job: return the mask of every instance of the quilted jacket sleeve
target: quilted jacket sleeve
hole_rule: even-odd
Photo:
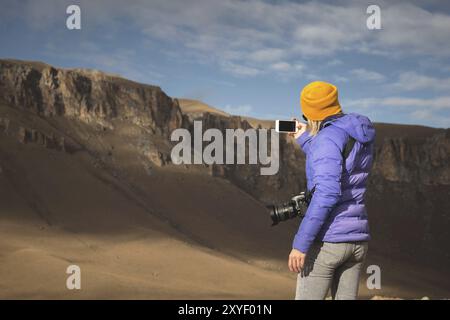
[[[299,137],[298,137],[296,141],[297,143],[301,148],[304,152],[304,153],[308,153],[310,144],[312,137],[313,136],[310,136],[308,131],[306,131]]]
[[[315,187],[315,191],[305,216],[293,241],[293,247],[306,254],[327,218],[330,212],[340,199],[341,193],[342,157],[340,149],[333,140],[326,136],[317,136],[313,144],[309,144],[309,152],[308,156],[311,157],[311,164],[313,176],[312,180]]]

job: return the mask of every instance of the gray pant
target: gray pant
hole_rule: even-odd
[[[307,253],[303,270],[298,275],[295,300],[319,300],[325,298],[330,288],[333,299],[340,300],[351,300],[356,299],[358,291],[359,280],[361,269],[367,253],[368,247],[368,242],[339,243],[321,242],[315,242]]]

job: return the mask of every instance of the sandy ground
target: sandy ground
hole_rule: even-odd
[[[2,222],[0,239],[1,243],[0,273],[1,277],[0,298],[51,299],[92,298],[113,299],[150,299],[171,298],[193,299],[204,298],[208,299],[223,298],[273,298],[278,299],[289,298],[293,289],[293,281],[284,275],[264,270],[221,254],[202,248],[141,228],[137,228],[119,236],[94,237],[90,235],[73,233],[55,228],[48,228],[36,225],[21,226]],[[65,285],[67,276],[66,269],[71,263],[81,267],[81,290],[68,290]]]

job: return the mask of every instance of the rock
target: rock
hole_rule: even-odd
[[[209,172],[211,176],[220,177],[225,178],[226,176],[226,166],[213,164],[209,166]]]
[[[126,119],[140,126],[151,129],[167,137],[172,130],[182,126],[184,120],[177,101],[172,100],[159,87],[141,84],[121,78],[92,70],[78,69],[58,69],[42,63],[23,62],[12,60],[0,60],[0,97],[6,104],[16,108],[25,109],[45,117],[60,116],[75,118],[87,123],[95,123],[107,128],[111,128],[111,119]]]
[[[23,127],[24,126],[19,126],[17,136],[19,142],[24,144],[29,143],[35,143],[49,149],[53,149],[64,152],[68,151],[66,142],[65,138],[61,136],[57,136],[54,134],[47,134],[39,131],[35,129],[31,129]]]
[[[59,141],[58,145],[60,150],[64,152],[66,152],[65,138],[64,137],[61,137],[60,136]]]
[[[375,152],[374,171],[388,180],[394,182],[418,183],[430,185],[437,184],[450,184],[450,168],[447,163],[450,163],[450,129],[448,129],[426,138],[419,138],[397,137],[385,138],[383,142],[377,146]]]
[[[0,130],[4,131],[3,132],[3,133],[8,134],[9,130],[10,120],[7,118],[0,118]]]
[[[19,127],[18,134],[18,140],[19,142],[24,144],[28,142],[29,136],[32,134],[28,132],[26,128],[22,127]]]
[[[165,161],[162,153],[157,150],[153,148],[148,148],[144,153],[144,154],[147,158],[149,160],[154,164],[159,167],[163,166],[165,163]]]

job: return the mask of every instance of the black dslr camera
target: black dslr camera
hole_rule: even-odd
[[[297,217],[303,218],[306,212],[308,206],[311,200],[314,189],[311,191],[306,191],[302,192],[298,195],[294,196],[290,201],[279,205],[273,205],[267,206],[270,212],[270,216],[273,222],[271,226],[276,226],[279,222],[288,220]]]

